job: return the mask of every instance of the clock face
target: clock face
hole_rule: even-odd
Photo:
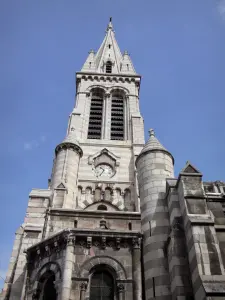
[[[109,165],[103,164],[98,165],[95,169],[95,173],[96,177],[107,177],[109,178],[113,176],[114,174],[113,170]]]

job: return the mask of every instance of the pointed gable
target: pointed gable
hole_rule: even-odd
[[[62,183],[60,183],[57,187],[57,189],[66,189],[65,185]]]
[[[84,64],[81,71],[84,72],[109,73],[116,74],[128,74],[136,75],[136,73],[132,63],[130,57],[127,52],[122,55],[119,47],[115,37],[115,34],[112,23],[112,19],[110,17],[110,21],[107,27],[106,34],[104,39],[101,45],[96,54],[95,54],[93,50],[89,52],[88,58]],[[106,65],[107,63],[111,65],[111,71],[109,72],[106,71]]]
[[[188,161],[187,161],[185,166],[181,171],[181,173],[188,173],[197,174],[201,174],[201,172],[196,168]]]

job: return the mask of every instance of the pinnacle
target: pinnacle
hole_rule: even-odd
[[[155,136],[155,134],[154,129],[149,129],[148,133],[149,131],[149,137],[154,136]]]

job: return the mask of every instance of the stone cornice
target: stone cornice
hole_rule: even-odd
[[[107,247],[113,247],[118,250],[121,247],[136,247],[140,244],[140,240],[143,235],[138,231],[126,231],[106,230],[98,229],[94,230],[82,229],[66,229],[48,238],[43,240],[36,244],[30,247],[25,251],[27,255],[27,260],[32,263],[33,263],[37,256],[39,260],[45,257],[50,255],[55,252],[58,252],[65,248],[69,243],[75,245],[84,247],[87,249],[89,249],[94,245],[103,249]]]
[[[76,80],[78,80],[82,78],[102,80],[117,80],[122,79],[122,81],[125,81],[126,79],[130,81],[140,82],[141,81],[141,77],[140,75],[124,74],[102,73],[98,73],[92,72],[94,73],[88,72],[77,72],[76,75]]]
[[[117,179],[110,178],[107,180],[101,180],[101,183],[104,184],[110,184],[117,185],[117,184],[119,185],[126,184],[130,185],[134,183],[131,181],[119,181],[119,183]],[[89,182],[99,184],[99,180],[95,179],[96,180],[86,179],[79,179],[79,183],[86,182],[84,183],[88,182],[87,183]]]
[[[52,194],[52,190],[48,189],[32,189],[32,190],[29,195],[29,197],[33,197],[37,198],[35,197],[42,198],[50,198]]]
[[[80,146],[73,144],[75,143],[67,142],[63,142],[59,144],[55,149],[56,156],[58,152],[62,149],[71,149],[76,152],[82,157],[83,153],[83,152]]]
[[[114,211],[92,211],[76,210],[57,208],[51,208],[49,211],[49,215],[73,217],[88,217],[101,218],[103,217],[107,219],[108,218],[120,219],[139,220],[141,219],[141,216],[139,212],[134,212]]]
[[[112,147],[115,147],[115,140],[100,140],[92,139],[88,139],[84,142],[80,141],[80,146],[93,146],[93,144],[98,146],[107,147],[109,150],[111,146]],[[127,148],[132,149],[133,144],[132,144],[131,140],[122,141],[118,140],[116,142],[116,147],[119,148]]]

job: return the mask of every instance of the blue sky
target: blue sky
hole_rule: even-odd
[[[128,50],[136,69],[142,76],[140,103],[145,123],[146,138],[149,127],[154,128],[157,136],[164,146],[174,155],[176,176],[189,159],[204,175],[204,180],[225,180],[225,83],[225,1],[205,0],[149,0],[144,1],[122,0],[98,0],[94,1],[56,0],[22,1],[2,0],[0,4],[0,63],[1,135],[0,162],[1,166],[0,255],[0,276],[4,276],[10,257],[15,231],[23,221],[25,214],[29,193],[32,188],[46,188],[51,171],[55,146],[65,135],[69,115],[74,104],[75,88],[75,72],[80,70],[89,50],[93,47],[96,51],[103,39],[108,19],[112,16],[117,40],[122,51]]]

